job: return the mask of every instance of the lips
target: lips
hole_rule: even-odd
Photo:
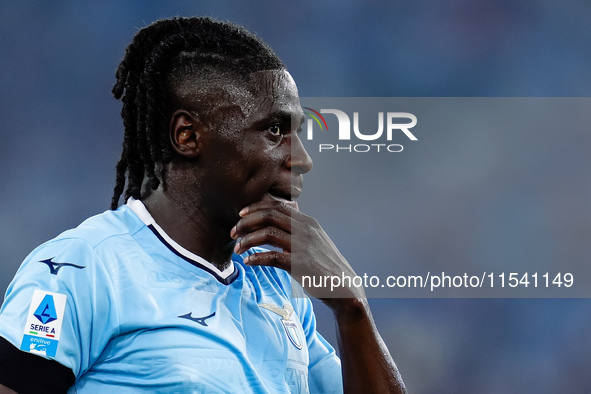
[[[302,189],[302,182],[300,181],[298,182],[292,182],[289,184],[276,184],[272,186],[268,193],[272,198],[277,200],[282,201],[292,202],[300,196]]]
[[[294,200],[299,196],[299,192],[295,193],[293,193],[290,189],[290,191],[274,189],[273,189],[268,192],[268,193],[271,197],[277,200],[283,201],[287,201],[289,202]]]

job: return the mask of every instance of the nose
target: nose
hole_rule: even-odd
[[[296,172],[298,174],[304,174],[310,171],[313,166],[313,162],[311,158],[304,147],[297,133],[293,133],[291,139],[291,151],[286,163],[286,165],[292,172]]]

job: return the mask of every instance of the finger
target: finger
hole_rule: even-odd
[[[292,271],[291,270],[291,256],[289,253],[273,251],[266,252],[262,252],[247,256],[244,260],[244,264],[251,266],[271,266],[282,269],[288,272]]]
[[[264,209],[262,210],[258,210],[247,215],[239,220],[237,224],[232,229],[230,235],[234,240],[249,233],[266,227],[275,227],[283,230],[291,234],[291,217],[288,215],[275,209]]]
[[[297,207],[297,203],[295,201],[279,200],[268,200],[264,200],[258,201],[242,209],[239,213],[240,216],[243,217],[250,213],[263,209],[274,209],[278,210],[287,214]]]
[[[237,239],[249,230],[253,231],[264,226],[266,224],[282,228],[290,232],[289,221],[284,219],[290,218],[294,221],[301,222],[311,218],[299,211],[299,207],[296,201],[287,202],[275,200],[265,200],[254,203],[247,207],[243,208],[240,212],[242,218],[237,225],[232,228],[230,235],[233,239]],[[273,212],[269,214],[264,214],[264,220],[258,225],[252,224],[262,218],[258,216],[251,217],[249,221],[243,220],[256,213],[261,213],[266,211]],[[277,211],[285,215],[273,216]]]
[[[280,248],[287,252],[291,252],[291,234],[275,227],[267,227],[244,235],[236,244],[233,251],[237,254],[245,253],[249,249],[253,247],[265,245],[271,245],[275,247]]]

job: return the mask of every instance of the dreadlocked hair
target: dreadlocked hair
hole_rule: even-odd
[[[155,191],[164,180],[165,164],[170,162],[172,158],[170,143],[168,139],[168,125],[173,108],[169,108],[169,89],[173,89],[180,79],[192,81],[194,76],[222,75],[239,78],[243,78],[255,71],[285,69],[284,65],[268,45],[243,28],[228,22],[222,22],[206,17],[178,18],[157,21],[137,32],[116,72],[116,83],[112,90],[114,97],[122,101],[121,115],[124,126],[123,150],[116,167],[116,181],[110,209],[116,209],[126,184],[125,201],[130,197],[139,199],[144,181]]]

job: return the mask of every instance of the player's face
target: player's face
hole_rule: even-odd
[[[246,88],[227,88],[227,105],[218,108],[215,118],[220,120],[213,123],[211,129],[205,136],[200,160],[206,161],[207,168],[210,172],[207,187],[213,194],[209,196],[213,208],[231,223],[238,220],[238,212],[247,205],[263,199],[293,200],[299,196],[302,190],[302,175],[312,169],[312,161],[303,146],[298,134],[300,127],[304,120],[296,85],[289,73],[285,71],[260,71],[252,74]]]

